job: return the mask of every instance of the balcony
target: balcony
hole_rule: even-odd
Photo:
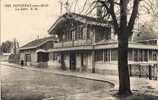
[[[74,41],[68,41],[62,42],[54,43],[54,48],[58,48],[67,47],[73,47],[80,46],[91,45],[92,43],[92,41],[90,40],[76,40]]]

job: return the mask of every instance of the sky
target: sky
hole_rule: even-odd
[[[12,40],[16,39],[20,44],[21,45],[23,45],[30,41],[38,38],[38,37],[40,38],[48,36],[48,30],[58,17],[61,16],[61,7],[59,1],[59,0],[1,0],[1,42],[8,40]],[[74,0],[69,0],[69,1],[73,6],[70,8],[74,10],[73,11],[77,12],[82,11],[82,9],[80,5],[82,5],[84,4],[84,0],[78,0],[77,5],[78,5],[75,9],[75,4]],[[22,5],[23,4],[40,5],[42,4],[47,6],[41,7],[35,7],[32,9],[37,8],[39,9],[37,10],[31,10],[30,11],[31,7],[22,7],[30,10],[17,10],[20,8],[18,4]],[[65,11],[66,12],[65,6],[63,4],[62,9],[62,15]],[[62,1],[64,1],[65,0],[60,0]],[[90,1],[92,0],[88,0]]]
[[[59,10],[59,5],[57,2],[57,0],[1,0],[1,41],[12,40],[15,38],[19,41],[20,45],[22,45],[32,40],[37,39],[37,37],[41,38],[47,36],[48,36],[48,34],[47,32],[49,28],[54,22],[58,17],[60,15]],[[31,11],[29,6],[29,10],[18,10],[17,4],[26,4],[39,5],[43,4],[46,6],[44,7],[36,7],[39,9]],[[11,7],[9,6],[10,4],[11,6]],[[36,8],[35,6],[34,9]]]
[[[48,36],[48,30],[53,24],[60,15],[61,17],[60,9],[60,5],[59,0],[1,0],[1,41],[12,40],[16,39],[20,44],[21,47],[23,45],[30,41],[40,38]],[[77,4],[79,5],[75,8],[75,3],[70,3],[73,5],[71,9],[76,12],[81,12],[84,4],[84,0],[78,0]],[[43,4],[44,6],[33,7],[34,10],[29,10],[32,8],[30,7],[24,7],[22,8],[27,8],[27,10],[19,10],[19,9],[22,4],[40,5]],[[87,0],[90,2],[86,5],[85,9],[87,9],[89,6],[91,0]],[[63,6],[63,8],[62,13],[66,12],[65,11]],[[35,10],[36,7],[39,10]],[[75,0],[71,0],[73,1],[75,1]]]

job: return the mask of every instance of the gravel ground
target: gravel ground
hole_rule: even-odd
[[[2,89],[3,97],[5,97],[6,98],[2,100],[9,100],[7,99],[14,100],[39,100],[42,98],[48,98],[45,100],[158,100],[158,81],[154,80],[150,80],[141,78],[141,79],[134,77],[131,78],[131,86],[133,94],[133,95],[126,97],[120,97],[116,95],[116,94],[118,90],[118,80],[116,76],[107,76],[95,74],[87,73],[81,73],[62,71],[50,69],[42,69],[34,68],[36,69],[29,67],[30,68],[25,67],[21,69],[19,66],[16,66],[11,64],[11,68],[6,66],[1,67],[3,74],[1,75],[3,88]],[[115,84],[115,88],[113,88],[113,85],[103,81],[104,80],[111,82]],[[96,80],[102,80],[100,81],[93,81],[93,79]],[[79,76],[81,78],[76,78]],[[86,78],[88,78],[89,76],[90,80]],[[55,74],[58,73],[57,75]]]
[[[113,85],[108,83],[90,80],[79,78],[71,77],[56,75],[48,73],[45,73],[34,71],[22,69],[11,67],[6,66],[2,66],[1,69],[2,96],[2,100],[38,100],[46,98],[59,98],[61,99],[63,97],[68,99],[68,97],[78,97],[78,95],[88,94],[92,92],[105,89],[106,90],[111,90],[109,89],[113,87]]]

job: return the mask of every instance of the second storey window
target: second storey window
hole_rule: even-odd
[[[90,29],[87,29],[87,39],[90,39]]]
[[[81,39],[83,39],[83,28],[81,27],[77,27],[76,34],[75,33],[75,38],[76,40]]]
[[[117,61],[118,57],[118,53],[117,49],[111,49],[111,60],[113,61]]]

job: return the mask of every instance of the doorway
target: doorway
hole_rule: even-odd
[[[49,53],[45,52],[38,52],[37,55],[37,59],[38,65],[37,66],[41,68],[45,68],[48,67]]]
[[[88,55],[84,53],[82,53],[81,56],[81,70],[83,71],[87,71],[88,63]]]
[[[25,65],[29,65],[29,64],[31,61],[31,54],[25,54]]]
[[[49,53],[43,52],[38,52],[37,55],[38,53],[37,62],[48,62],[49,58]]]
[[[70,70],[76,70],[76,54],[74,53],[70,53]]]

